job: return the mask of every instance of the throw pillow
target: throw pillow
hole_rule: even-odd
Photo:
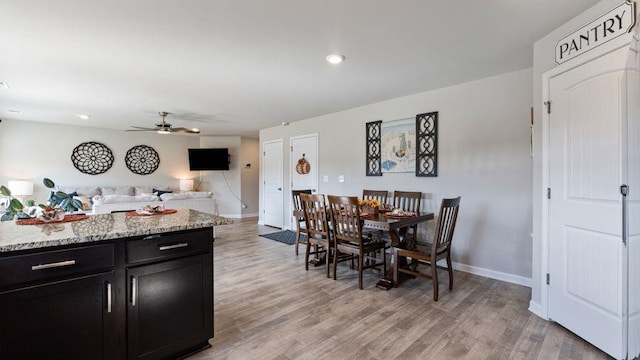
[[[166,193],[173,193],[173,191],[169,190],[159,190],[154,188],[152,192],[157,196],[160,196]]]

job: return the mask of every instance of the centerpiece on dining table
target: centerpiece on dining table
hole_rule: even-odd
[[[382,205],[380,201],[376,199],[365,199],[363,200],[359,199],[359,205],[361,208],[361,213],[362,215],[367,214],[378,214],[380,210],[381,205]]]

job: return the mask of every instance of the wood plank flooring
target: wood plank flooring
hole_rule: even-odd
[[[530,297],[530,288],[455,271],[453,292],[448,292],[446,271],[440,278],[440,300],[433,302],[431,283],[422,279],[409,280],[400,287],[386,291],[374,287],[381,275],[372,271],[365,272],[363,290],[358,289],[357,271],[349,269],[347,262],[338,265],[338,281],[324,277],[324,266],[304,271],[304,255],[295,256],[293,247],[257,235],[280,230],[258,225],[253,221],[243,221],[237,224],[216,227],[216,239],[214,247],[214,337],[211,348],[194,355],[189,359],[278,359],[546,359],[608,359],[607,355],[556,324],[542,320],[527,310]]]

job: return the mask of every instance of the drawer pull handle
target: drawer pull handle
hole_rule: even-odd
[[[179,248],[188,247],[188,243],[176,243],[178,244],[168,245],[160,245],[159,248],[160,251],[169,250]]]
[[[131,291],[132,295],[131,300],[131,304],[132,306],[136,306],[137,294],[137,281],[136,277],[132,277],[131,282]]]
[[[150,240],[158,238],[161,238],[161,235],[155,234],[156,235],[152,235],[144,237],[143,240]]]
[[[112,312],[112,286],[110,282],[107,282],[107,312],[110,313]]]
[[[76,260],[66,260],[68,261],[64,261],[53,263],[34,265],[31,268],[32,271],[42,270],[46,269],[62,267],[74,265],[76,264]]]

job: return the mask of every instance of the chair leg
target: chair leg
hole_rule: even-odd
[[[310,246],[311,248],[310,242],[307,242],[306,246],[305,257],[305,269],[307,272],[309,268],[309,264]]]
[[[363,264],[364,254],[360,254],[358,257],[358,275],[359,285],[359,289],[363,289]]]
[[[299,251],[300,237],[300,232],[298,231],[296,232],[295,245],[295,255],[297,256],[299,255]]]
[[[393,254],[393,265],[392,263],[393,269],[393,279],[394,287],[398,285],[399,274],[398,265],[398,249],[394,247],[392,248]]]
[[[438,282],[437,269],[437,265],[435,259],[431,259],[431,269],[432,275],[431,273],[433,285],[433,295],[434,301],[438,301]]]
[[[330,278],[330,274],[331,258],[331,247],[328,243],[327,246],[325,255],[326,271],[326,277],[329,278]]]
[[[387,272],[386,257],[386,249],[383,247],[381,251],[382,251],[382,257],[383,267],[382,276],[385,277]]]
[[[336,280],[337,278],[337,265],[339,254],[337,247],[334,247],[333,262],[333,279]]]
[[[453,272],[452,268],[451,259],[450,253],[449,252],[446,259],[447,262],[447,266],[449,274],[449,290],[451,291],[453,288]]]

